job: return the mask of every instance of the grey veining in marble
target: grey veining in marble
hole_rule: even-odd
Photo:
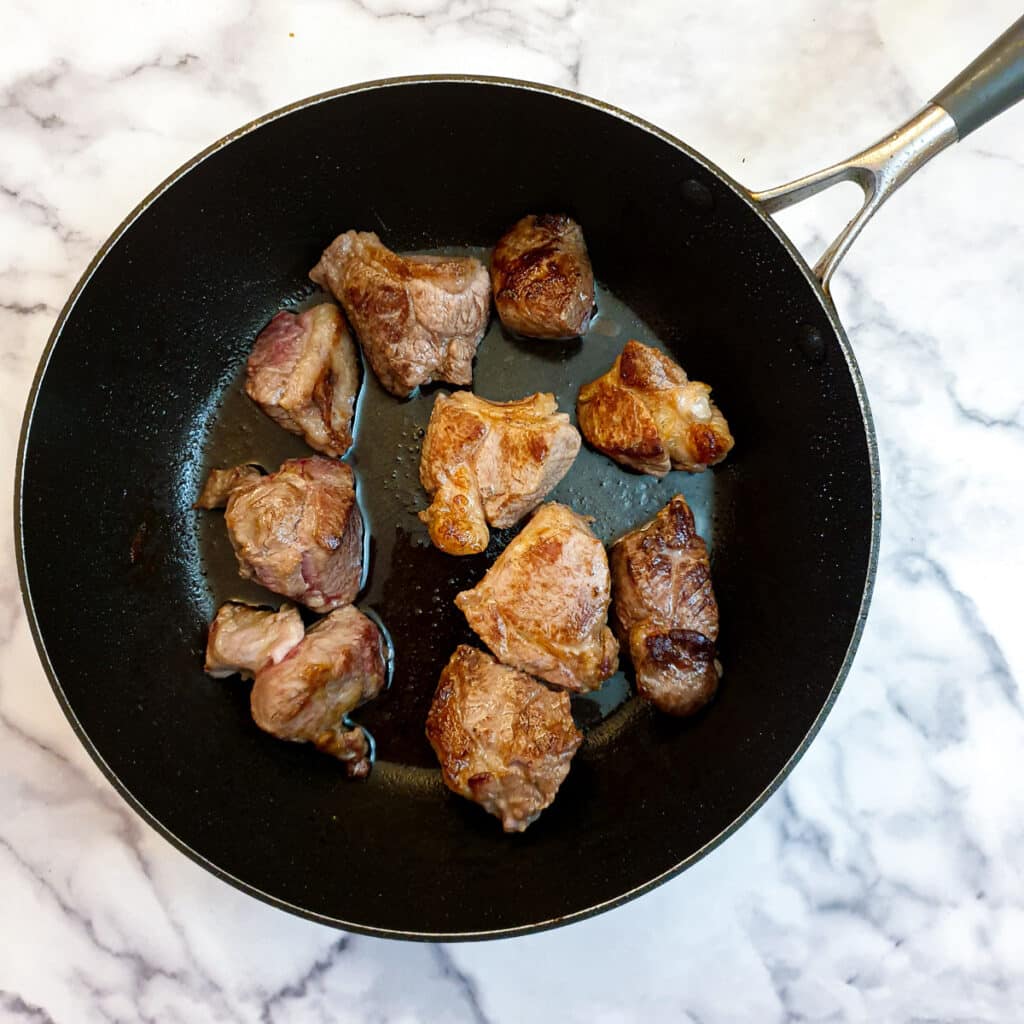
[[[859,241],[834,282],[836,301],[860,360],[877,421],[885,508],[876,597],[857,661],[830,719],[787,783],[733,839],[681,877],[627,906],[571,928],[506,942],[431,947],[342,935],[265,907],[205,874],[134,817],[82,751],[44,681],[21,608],[9,529],[0,552],[0,1019],[16,1022],[199,1021],[512,1024],[526,1020],[623,1024],[642,1021],[1012,1021],[1024,1018],[1024,795],[1018,768],[1024,747],[1022,606],[1024,478],[1024,107],[947,152],[886,206]],[[664,0],[367,0],[138,4],[5,1],[0,22],[0,465],[4,507],[10,507],[17,433],[33,370],[61,305],[102,240],[142,196],[192,154],[248,119],[303,96],[364,79],[425,72],[497,73],[575,88],[630,109],[684,138],[750,186],[767,187],[846,155],[898,123],[1021,12],[1011,0],[886,1],[677,4]],[[853,203],[841,193],[789,211],[782,222],[809,258],[818,254]]]

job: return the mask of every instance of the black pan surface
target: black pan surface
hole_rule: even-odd
[[[816,730],[837,692],[858,639],[874,568],[878,495],[874,443],[860,378],[834,311],[794,249],[721,171],[657,129],[593,101],[533,85],[476,79],[419,79],[370,84],[306,101],[240,130],[176,173],[125,222],[87,272],[55,328],[25,417],[16,509],[23,590],[42,659],[66,713],[94,758],[136,810],[190,856],[234,884],[286,909],[347,928],[413,938],[474,938],[550,927],[612,905],[683,869],[736,828],[780,781]],[[421,729],[438,673],[457,643],[473,639],[450,599],[477,580],[514,531],[497,532],[484,556],[456,560],[431,549],[415,513],[426,504],[417,479],[420,440],[437,387],[400,403],[365,373],[351,461],[371,533],[368,583],[358,603],[381,618],[394,640],[395,670],[391,691],[355,716],[377,740],[377,762],[368,783],[349,783],[333,759],[262,735],[249,719],[247,683],[210,680],[200,670],[206,625],[221,600],[274,598],[239,579],[219,514],[190,510],[207,468],[254,460],[271,468],[305,448],[250,406],[239,378],[255,334],[281,306],[299,307],[319,297],[305,275],[333,236],[350,227],[376,231],[394,249],[455,251],[491,245],[512,222],[530,211],[566,211],[582,223],[600,285],[600,317],[582,343],[513,340],[494,323],[477,357],[474,390],[497,400],[546,389],[571,411],[579,385],[605,371],[629,336],[661,345],[713,389],[738,441],[727,463],[702,476],[639,477],[586,450],[553,496],[592,516],[606,541],[646,520],[676,492],[686,494],[709,541],[721,614],[724,681],[715,703],[692,720],[672,721],[631,699],[625,674],[573,707],[589,735],[555,804],[523,836],[505,836],[491,817],[445,791]]]

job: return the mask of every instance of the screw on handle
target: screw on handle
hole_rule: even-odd
[[[1024,17],[1022,17],[985,50],[982,54],[935,96],[931,102],[947,111],[957,126],[958,137],[962,139],[976,129],[1024,98]]]

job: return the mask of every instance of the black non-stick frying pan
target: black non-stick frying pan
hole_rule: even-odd
[[[376,82],[316,97],[262,118],[213,146],[168,179],[117,230],[81,279],[53,331],[26,412],[18,469],[16,518],[22,587],[40,655],[67,716],[98,764],[134,808],[190,857],[247,892],[316,920],[383,935],[446,939],[505,935],[564,923],[620,902],[679,872],[734,831],[779,783],[819,727],[847,671],[863,623],[875,562],[880,497],[874,441],[861,379],[826,288],[836,261],[867,215],[924,160],[1019,98],[1024,88],[1023,20],[901,131],[849,162],[780,190],[752,195],[686,145],[618,109],[542,86],[490,79],[438,78]],[[598,322],[581,343],[518,342],[493,325],[477,359],[474,388],[498,400],[546,389],[572,410],[579,385],[605,371],[629,336],[661,344],[695,377],[710,382],[738,442],[729,460],[706,475],[641,478],[586,450],[553,496],[590,515],[607,541],[645,520],[678,490],[687,495],[710,542],[722,625],[723,685],[711,707],[691,720],[672,720],[629,698],[625,676],[573,707],[588,737],[554,805],[524,835],[508,836],[478,808],[447,793],[423,736],[424,716],[441,668],[458,642],[474,641],[451,598],[478,578],[510,535],[498,533],[483,556],[455,560],[431,548],[414,513],[426,503],[417,479],[420,438],[432,403],[430,391],[401,403],[364,375],[352,463],[370,530],[369,579],[359,604],[378,613],[393,637],[397,665],[391,690],[357,717],[376,737],[377,763],[366,783],[348,782],[337,762],[307,747],[275,741],[251,724],[246,683],[203,676],[204,629],[219,602],[231,598],[274,600],[238,578],[219,514],[190,510],[207,468],[253,460],[272,468],[303,445],[262,416],[240,392],[240,373],[255,334],[281,305],[299,306],[315,297],[306,274],[330,239],[349,227],[376,231],[398,251],[490,246],[515,219],[530,211],[566,211],[583,225],[600,286]],[[862,183],[865,210],[813,272],[773,224],[769,212],[843,177]]]

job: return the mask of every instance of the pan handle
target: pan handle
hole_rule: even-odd
[[[749,194],[753,201],[770,215],[819,193],[840,182],[853,181],[863,190],[864,199],[861,207],[818,261],[813,270],[827,295],[834,271],[856,237],[885,200],[935,155],[1024,98],[1024,17],[1020,18],[919,112],[889,136],[846,160],[776,188]]]

